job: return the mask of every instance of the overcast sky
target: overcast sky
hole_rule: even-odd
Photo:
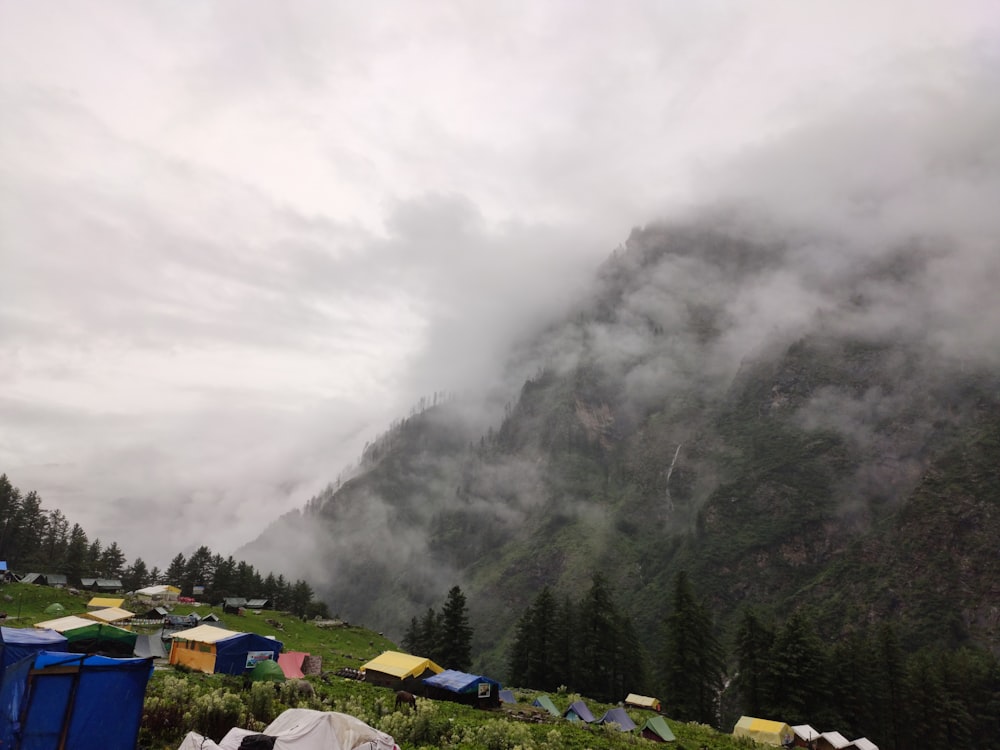
[[[176,2],[0,0],[0,470],[95,535],[157,565],[202,543],[226,555],[278,514],[299,506],[356,457],[363,443],[433,390],[463,390],[487,383],[513,337],[561,308],[633,226],[683,212],[728,165],[823,115],[833,103],[857,100],[876,110],[883,103],[864,92],[891,90],[894,81],[933,82],[958,59],[985,54],[1000,41],[1000,12],[994,2],[897,0],[566,2]]]

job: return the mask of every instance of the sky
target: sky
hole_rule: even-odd
[[[884,174],[919,179],[896,163],[895,123],[910,150],[937,143],[942,128],[962,130],[974,143],[989,142],[975,126],[997,116],[948,121],[948,102],[969,68],[996,66],[1000,13],[993,1],[895,0],[576,2],[218,2],[0,2],[0,472],[100,538],[158,566],[202,544],[227,555],[280,514],[300,506],[359,456],[362,445],[432,392],[488,388],[512,343],[583,295],[594,270],[635,226],[679,215],[716,195],[763,196],[806,222],[825,216],[801,175],[821,174],[842,185],[898,189]],[[860,164],[847,164],[838,156],[871,131],[885,136]],[[786,155],[777,170],[769,156],[777,148]],[[837,147],[818,147],[817,132]]]

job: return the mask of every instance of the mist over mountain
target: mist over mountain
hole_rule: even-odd
[[[632,232],[601,266],[589,290],[560,316],[523,335],[494,381],[508,385],[425,405],[369,445],[357,470],[239,552],[257,564],[309,577],[334,611],[398,637],[410,617],[438,604],[455,582],[468,592],[481,665],[502,669],[502,648],[519,613],[544,584],[577,596],[598,568],[607,574],[650,641],[666,608],[668,582],[678,570],[687,569],[723,624],[750,602],[784,612],[808,606],[829,638],[890,618],[899,622],[909,644],[976,642],[1000,647],[997,484],[1000,462],[1000,247],[1000,147],[1000,101],[980,95],[997,83],[993,68],[955,71],[946,88],[872,92],[742,158],[728,172],[706,176],[709,199]],[[893,103],[871,111],[856,108],[882,94]]]

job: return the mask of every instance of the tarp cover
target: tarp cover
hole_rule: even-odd
[[[423,679],[423,684],[461,694],[476,693],[481,683],[488,683],[491,687],[491,692],[498,691],[501,687],[500,683],[487,677],[475,675],[449,669],[428,678]]]
[[[548,695],[539,695],[531,705],[542,708],[555,717],[560,717],[561,713]]]
[[[654,741],[670,742],[677,741],[675,736],[665,720],[662,716],[648,718],[641,730],[643,736]]]
[[[278,656],[278,664],[286,678],[292,679],[297,678],[303,678],[304,674],[302,670],[303,663],[308,654],[304,652],[285,652]]]
[[[576,701],[571,704],[563,716],[571,721],[582,720],[587,723],[593,723],[595,719],[589,709],[583,701]]]
[[[0,747],[20,747],[24,750],[44,750],[61,746],[78,750],[104,750],[135,747],[141,718],[146,685],[152,672],[152,661],[147,659],[118,659],[43,651],[18,663],[6,671],[0,691]],[[33,670],[29,687],[27,676]]]
[[[276,738],[273,750],[393,750],[396,746],[392,737],[369,726],[355,717],[335,712],[323,712],[306,709],[288,709],[259,733]],[[244,737],[257,733],[235,727],[217,744],[193,732],[188,734],[178,750],[239,750]]]
[[[516,703],[515,697],[512,691],[508,689],[501,689],[499,696],[500,700],[505,703]]]
[[[0,627],[0,676],[8,666],[40,651],[64,652],[68,650],[67,639],[64,635],[52,630],[40,630],[36,629]]]
[[[599,724],[614,723],[619,726],[620,731],[631,731],[637,727],[631,718],[623,708],[618,707],[609,710],[595,723]]]
[[[363,672],[369,669],[403,679],[409,677],[418,677],[428,669],[436,673],[441,673],[444,669],[427,658],[391,651],[387,651],[359,668]]]

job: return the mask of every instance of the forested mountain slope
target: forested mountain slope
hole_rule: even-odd
[[[447,588],[458,582],[468,596],[480,665],[502,671],[512,626],[543,584],[576,597],[602,569],[649,647],[656,643],[673,575],[684,569],[726,629],[749,603],[783,614],[807,607],[820,631],[832,638],[892,617],[907,644],[979,642],[997,650],[1000,595],[996,539],[1000,537],[1000,388],[996,357],[976,322],[976,302],[954,289],[954,268],[977,260],[964,245],[907,241],[877,247],[717,217],[693,225],[637,229],[601,268],[590,297],[511,353],[508,379],[521,381],[501,419],[484,428],[478,403],[471,395],[433,406],[400,423],[368,448],[358,474],[277,523],[239,553],[258,564],[308,577],[336,613],[399,637],[410,617],[440,603]]]

